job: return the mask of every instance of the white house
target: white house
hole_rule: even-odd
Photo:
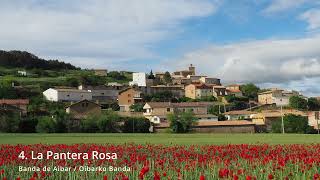
[[[92,92],[87,90],[69,89],[60,89],[50,88],[43,92],[44,97],[47,99],[47,100],[57,102],[66,102],[70,101],[71,102],[75,101],[75,102],[83,100],[92,100]]]
[[[132,87],[132,85],[142,86],[146,86],[147,84],[147,80],[146,73],[138,72],[140,73],[134,73],[132,74],[133,78],[133,79],[134,80],[129,83]]]
[[[25,71],[18,71],[18,74],[22,76],[27,76],[27,72]]]

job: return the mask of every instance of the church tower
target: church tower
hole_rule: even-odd
[[[195,75],[195,68],[192,63],[191,65],[190,63],[189,70],[191,73],[192,71],[192,75]]]

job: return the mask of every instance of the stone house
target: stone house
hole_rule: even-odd
[[[27,108],[29,104],[29,99],[0,99],[0,106],[2,110],[12,110],[17,112],[21,112],[21,115],[23,115],[27,114]]]
[[[100,115],[101,113],[101,106],[98,104],[87,100],[83,100],[78,102],[77,102],[70,105],[66,108],[66,113],[70,114],[75,119],[82,119],[86,118],[91,115]]]
[[[172,93],[173,97],[180,98],[184,96],[185,94],[185,90],[183,89],[184,87],[180,85],[172,85],[168,86],[162,85],[158,85],[156,86],[152,86],[151,85],[149,94],[154,94],[159,93],[168,92]]]
[[[227,92],[225,87],[223,86],[213,86],[212,89],[213,91],[212,92],[214,97],[219,98],[217,97],[222,97],[228,94],[227,93]]]
[[[173,76],[172,79],[172,84],[177,85],[187,85],[192,83],[191,79],[181,76]]]
[[[195,73],[195,68],[191,63],[188,69],[189,70],[176,71],[172,73],[173,78],[174,76],[178,76],[187,77],[189,75],[195,75],[196,71]]]
[[[93,70],[95,75],[100,76],[107,76],[108,70],[104,69],[95,69]]]
[[[199,99],[208,97],[213,96],[213,91],[212,86],[209,86],[205,84],[190,84],[186,86],[185,87],[185,96],[190,98],[193,99]]]
[[[201,83],[201,80],[199,79],[204,78],[208,76],[196,75],[188,75],[187,78],[191,80],[192,83]]]
[[[201,83],[215,85],[221,85],[221,83],[220,79],[216,78],[212,78],[204,76],[199,79]]]
[[[240,88],[240,85],[236,84],[234,84],[226,86],[226,90],[228,95],[233,95],[237,97],[242,97],[243,95],[243,94]]]

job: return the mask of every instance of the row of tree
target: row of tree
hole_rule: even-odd
[[[34,55],[25,51],[2,51],[1,49],[0,54],[0,66],[8,67],[13,68],[37,69],[58,70],[67,69],[71,70],[73,69],[77,69],[77,68],[69,63],[59,62],[61,61],[55,60],[47,60],[41,59]]]
[[[299,96],[291,96],[289,99],[289,106],[295,109],[301,110],[318,111],[320,110],[320,101],[319,103],[318,99],[312,97],[307,99],[303,97]]]
[[[118,132],[129,133],[149,133],[149,129],[151,124],[148,120],[142,117],[121,117],[116,113],[112,111],[107,111],[100,115],[87,116],[87,118],[79,120],[74,119],[63,111],[56,111],[54,114],[50,115],[37,116],[33,118],[30,116],[27,118],[22,118],[17,114],[13,112],[8,113],[8,111],[4,112],[0,112],[0,132],[14,133],[21,132],[26,132],[30,133],[34,132],[43,133],[65,133],[78,132],[87,133],[114,133]]]

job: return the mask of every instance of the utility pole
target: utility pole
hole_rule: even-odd
[[[319,111],[316,111],[315,114],[315,118],[317,122],[317,130],[318,134],[320,134],[319,125]]]
[[[281,117],[282,123],[281,121],[282,125],[282,132],[284,135],[285,131],[284,126],[284,121],[283,112],[282,103],[281,105]]]
[[[133,134],[134,132],[134,121],[135,123],[134,119],[134,117],[132,121],[133,123]]]
[[[280,103],[281,113],[281,120],[282,122],[281,121],[282,130],[282,134],[284,134],[285,133],[284,124],[283,109],[282,100],[281,98],[280,101],[281,105]]]

